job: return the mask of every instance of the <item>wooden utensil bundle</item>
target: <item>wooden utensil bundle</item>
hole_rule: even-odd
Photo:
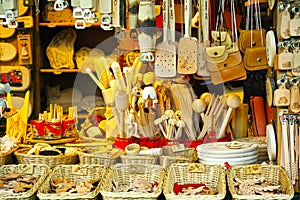
[[[203,125],[201,131],[197,137],[197,139],[203,139],[206,133],[210,130],[216,131],[217,138],[222,138],[224,137],[231,118],[232,110],[240,106],[241,100],[237,95],[231,94],[227,96],[215,96],[214,94],[204,93],[201,97],[193,102],[193,109],[195,112],[200,114]]]
[[[280,122],[282,127],[281,144],[279,151],[281,154],[279,164],[283,167],[284,167],[293,184],[295,184],[295,181],[298,180],[299,176],[300,163],[299,162],[299,154],[300,150],[299,145],[300,139],[299,135],[300,129],[299,123],[300,125],[300,116],[296,114],[290,114],[286,112],[281,112],[279,115]]]

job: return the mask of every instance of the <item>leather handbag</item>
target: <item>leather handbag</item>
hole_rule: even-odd
[[[205,58],[208,63],[208,65],[218,63],[224,62],[227,58],[228,57],[228,53],[225,46],[215,46],[211,47],[206,47],[205,50],[205,55],[204,53]]]
[[[247,48],[256,47],[261,47],[265,46],[266,30],[264,29],[260,29],[258,30],[240,30],[240,34],[239,41],[238,46],[239,44],[239,48],[243,53],[245,52]]]
[[[211,31],[211,39],[213,40],[213,44],[218,45],[224,45],[228,50],[231,47],[232,43],[232,41],[230,35],[227,31]]]
[[[217,15],[216,23],[216,27],[214,31],[213,29],[211,32],[211,45],[214,46],[224,46],[228,49],[231,48],[232,42],[230,33],[228,32],[228,28],[224,19],[224,12],[223,10],[221,1],[220,0]],[[223,23],[224,21],[224,25]]]
[[[262,28],[261,23],[260,7],[259,3],[255,0],[255,1],[254,5],[251,5],[250,0],[248,0],[248,3],[246,15],[246,26],[245,30],[240,30],[240,35],[238,43],[240,51],[245,52],[247,48],[257,47],[261,47],[265,46],[266,30]],[[251,19],[250,15],[254,15],[256,19]],[[254,28],[253,21],[256,21],[256,26],[254,30]],[[255,9],[255,11],[253,11],[253,6]]]
[[[218,84],[226,82],[231,81],[243,80],[246,79],[246,71],[243,65],[243,62],[242,57],[240,51],[229,54],[226,60],[222,62],[216,63],[208,63],[208,69],[210,72],[211,79],[213,83],[214,84]]]
[[[254,48],[247,48],[244,57],[244,66],[247,70],[252,71],[264,69],[266,69],[269,67],[267,61],[266,51],[266,47],[258,47]]]

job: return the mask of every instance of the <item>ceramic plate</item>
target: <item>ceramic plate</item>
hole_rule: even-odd
[[[226,158],[240,158],[247,157],[255,155],[259,155],[259,151],[257,150],[253,151],[239,154],[230,154],[226,155]],[[205,157],[212,158],[216,158],[223,159],[224,157],[224,155],[209,153],[207,153],[197,152],[198,156],[198,158],[203,158],[201,157],[207,158]]]
[[[268,124],[266,127],[267,144],[268,156],[270,161],[275,161],[276,159],[276,141],[274,129],[272,124]]]
[[[198,153],[206,153],[213,154],[226,155],[226,156],[230,154],[240,154],[254,151],[258,149],[258,145],[256,144],[247,143],[241,142],[242,146],[241,148],[235,149],[228,148],[226,145],[230,143],[228,142],[218,142],[214,143],[207,143],[199,145],[196,147]]]
[[[16,109],[20,109],[23,105],[24,103],[24,99],[23,97],[13,96],[12,97],[12,104]],[[32,105],[29,101],[28,112],[28,116],[29,118],[32,113]]]
[[[252,159],[254,160],[250,160],[245,162],[227,162],[232,166],[239,166],[243,165],[254,164],[258,162],[258,159]],[[201,162],[199,163],[208,164],[222,164],[220,165],[224,166],[224,163],[220,162],[211,162],[199,160]]]
[[[202,158],[198,158],[203,161],[224,163],[225,162],[235,162],[233,163],[238,162],[245,162],[251,160],[258,159],[258,154],[250,156],[246,157],[242,157],[232,158],[223,157],[223,159],[217,158],[201,157]]]

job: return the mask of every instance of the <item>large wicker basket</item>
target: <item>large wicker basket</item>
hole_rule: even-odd
[[[14,199],[23,200],[31,200],[36,199],[36,195],[35,195],[38,189],[46,178],[49,173],[50,173],[50,168],[46,165],[32,164],[26,165],[28,164],[21,164],[17,165],[5,165],[1,166],[0,171],[0,176],[5,175],[12,173],[22,173],[27,174],[40,176],[36,183],[35,184],[32,188],[25,192],[19,193],[11,193],[4,195],[6,194],[1,193],[0,195],[0,199],[5,200],[10,200]]]
[[[0,153],[0,165],[10,164],[13,163],[14,159],[13,154],[19,147],[19,145],[15,147],[6,152]]]
[[[244,166],[239,166],[231,167],[227,175],[228,187],[233,199],[242,199],[246,200],[257,199],[277,199],[275,200],[284,199],[292,199],[294,195],[294,190],[290,180],[285,170],[281,166],[277,165],[246,165]],[[281,195],[239,195],[234,188],[234,178],[236,177],[242,180],[257,178],[263,177],[262,176],[266,178],[268,183],[269,182],[277,185],[281,185],[283,190],[285,194]],[[254,170],[248,170],[251,169],[256,169]]]
[[[161,194],[165,173],[164,169],[160,165],[138,164],[116,164],[111,167],[107,174],[105,179],[102,183],[101,188],[101,193],[104,200],[116,200],[131,199],[135,199],[150,200],[157,199],[160,194]],[[135,178],[140,178],[147,179],[147,181],[151,183],[158,182],[158,187],[156,191],[151,193],[131,192],[113,192],[113,181],[118,181],[119,184],[127,184],[131,180]]]
[[[107,169],[104,165],[61,165],[54,168],[42,185],[39,189],[37,195],[40,200],[50,200],[77,199],[77,200],[81,199],[85,199],[92,200],[97,199],[100,190],[100,186],[106,173]],[[77,180],[89,180],[94,179],[99,177],[102,179],[97,186],[93,191],[86,193],[71,193],[65,192],[57,194],[55,193],[51,193],[51,189],[50,180],[54,180],[58,178],[63,178],[66,177],[70,178],[73,182]]]
[[[25,148],[27,149],[20,149],[14,152],[18,162],[21,164],[46,164],[51,168],[53,168],[59,165],[66,164],[77,164],[78,162],[78,155],[76,150],[72,148],[74,150],[73,153],[61,155],[54,156],[34,155],[27,155],[26,153],[28,152],[29,148]]]
[[[205,165],[197,163],[193,164],[187,163],[174,163],[169,166],[167,172],[163,188],[163,192],[167,200],[174,200],[178,199],[179,200],[183,199],[190,200],[190,199],[194,200],[198,199],[209,200],[224,199],[226,194],[226,186],[225,173],[221,165]],[[204,184],[210,189],[216,190],[218,194],[212,195],[202,195],[202,194],[191,196],[176,195],[173,191],[174,183],[183,184],[192,184],[197,183]],[[201,166],[202,171],[190,172],[189,170],[191,166]]]

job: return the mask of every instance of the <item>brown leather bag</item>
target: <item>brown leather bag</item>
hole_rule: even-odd
[[[226,82],[231,81],[243,80],[246,79],[246,73],[241,55],[240,51],[229,54],[226,60],[222,62],[216,63],[208,63],[208,68],[210,72],[211,78],[213,84],[218,84]]]
[[[252,71],[264,69],[266,69],[269,67],[268,65],[266,53],[266,47],[258,47],[254,48],[247,48],[244,57],[244,65],[247,70]]]
[[[239,48],[244,54],[247,48],[256,47],[260,47],[265,46],[266,31],[265,29],[262,29],[258,30],[240,30],[240,36],[238,42]]]

